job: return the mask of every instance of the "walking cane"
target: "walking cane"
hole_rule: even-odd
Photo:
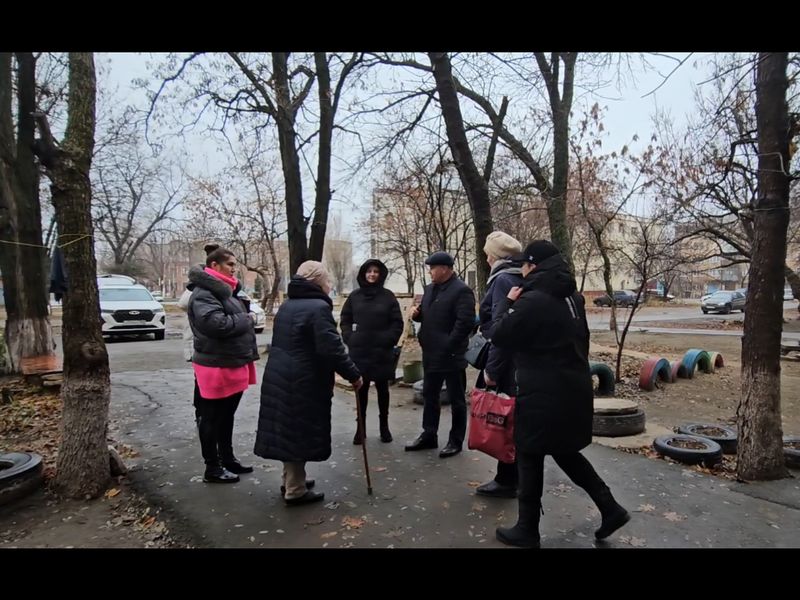
[[[365,426],[360,408],[360,401],[358,391],[355,390],[357,414],[357,425],[363,451],[364,464],[367,482],[367,486],[368,496],[373,494],[370,477],[367,454],[365,434]]]

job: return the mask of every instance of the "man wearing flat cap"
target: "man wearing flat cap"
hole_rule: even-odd
[[[438,429],[440,417],[440,394],[445,381],[452,412],[452,423],[447,444],[439,454],[442,459],[461,453],[466,432],[467,414],[465,395],[467,362],[464,357],[467,348],[469,335],[475,323],[475,297],[473,291],[454,274],[454,258],[445,251],[437,251],[426,259],[432,283],[426,286],[421,305],[413,308],[412,319],[423,324],[418,337],[423,353],[424,380],[423,385],[424,408],[423,413],[423,431],[415,441],[404,448],[409,451],[438,448]]]

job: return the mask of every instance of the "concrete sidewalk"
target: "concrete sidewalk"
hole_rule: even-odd
[[[142,454],[128,461],[134,486],[163,511],[172,529],[204,547],[317,548],[321,547],[398,548],[506,548],[494,538],[495,527],[516,522],[517,500],[483,498],[474,494],[474,487],[493,476],[496,462],[480,452],[466,451],[450,459],[440,460],[436,451],[404,453],[403,446],[420,432],[421,408],[411,402],[411,391],[392,388],[391,427],[396,441],[382,445],[377,436],[377,407],[373,391],[368,412],[368,450],[374,496],[367,496],[361,447],[352,445],[355,422],[354,397],[337,388],[333,406],[333,454],[327,463],[308,463],[308,473],[327,496],[323,503],[287,508],[280,495],[281,463],[252,457],[260,384],[248,389],[238,411],[234,441],[239,458],[256,468],[234,485],[214,485],[202,483],[203,464],[194,423],[192,371],[188,368],[151,373],[125,372],[112,374],[111,434],[117,440],[135,447]],[[570,482],[548,457],[541,528],[543,548],[635,547],[662,548],[800,547],[800,484],[797,479],[745,485],[706,475],[675,465],[594,445],[584,451],[623,505],[632,512],[632,521],[604,543],[594,541],[593,531],[599,524],[599,515],[588,496]],[[450,410],[443,408],[439,440],[443,446],[450,423]],[[259,381],[265,363],[258,361]]]

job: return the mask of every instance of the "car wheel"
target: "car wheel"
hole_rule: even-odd
[[[687,464],[702,464],[707,467],[713,466],[721,461],[723,452],[719,444],[710,439],[684,434],[675,434],[655,438],[653,445],[654,449],[660,454]]]
[[[593,416],[592,435],[604,437],[619,437],[635,435],[641,433],[645,430],[645,423],[646,419],[644,411],[640,409],[636,409],[634,413],[628,414],[607,415],[594,413]]]
[[[724,314],[730,314],[732,311],[732,307],[730,304],[726,304],[724,312]]]
[[[37,454],[27,452],[0,454],[0,505],[6,504],[29,494],[42,485],[43,481],[43,470],[42,457]]]
[[[677,433],[700,437],[712,440],[719,444],[724,454],[736,454],[737,448],[737,434],[734,429],[718,424],[697,423],[683,424],[677,428]]]
[[[159,340],[164,340],[165,338],[165,331],[156,331],[158,332],[154,332],[154,339],[158,341]]]
[[[794,436],[785,436],[783,439],[784,453],[785,463],[787,467],[795,469],[800,469],[800,437]]]
[[[705,309],[702,309],[703,314],[708,314],[709,311]]]

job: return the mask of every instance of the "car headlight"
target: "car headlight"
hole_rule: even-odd
[[[164,308],[158,308],[153,311],[155,315],[156,314],[161,314],[165,313],[165,312]]]

